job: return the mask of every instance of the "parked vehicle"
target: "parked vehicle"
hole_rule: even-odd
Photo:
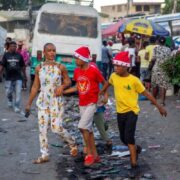
[[[43,5],[39,11],[36,21],[32,46],[32,66],[31,68],[33,71],[33,64],[38,64],[33,62],[38,61],[38,58],[42,58],[43,45],[49,42],[53,43],[56,47],[57,55],[56,60],[66,66],[70,77],[72,78],[75,67],[76,67],[75,62],[73,55],[74,51],[81,46],[84,45],[88,46],[92,54],[96,59],[98,64],[101,60],[101,31],[100,18],[97,11],[94,8],[86,6],[65,4],[52,3],[48,3]]]
[[[4,46],[7,34],[7,31],[3,28],[0,26],[0,59],[1,59],[4,53]]]

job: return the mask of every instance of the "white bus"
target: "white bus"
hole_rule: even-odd
[[[88,46],[90,50],[92,55],[96,56],[97,63],[101,62],[101,43],[102,45],[101,33],[100,18],[97,11],[93,8],[88,6],[72,5],[68,4],[48,3],[43,5],[39,11],[36,21],[32,45],[31,73],[32,74],[34,73],[34,69],[39,63],[38,59],[41,59],[42,55],[43,47],[48,42],[55,44],[57,52],[56,60],[66,66],[70,77],[72,78],[75,66],[75,62],[73,56],[74,50],[78,48],[83,45]]]

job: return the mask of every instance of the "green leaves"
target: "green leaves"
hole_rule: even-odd
[[[7,9],[16,10],[27,10],[28,8],[28,0],[8,0],[10,1],[4,0],[0,0],[1,7],[0,8],[3,10],[9,10]],[[39,6],[45,3],[47,1],[45,0],[32,0],[32,6],[34,7]]]
[[[163,10],[163,14],[167,14],[172,13],[173,6],[174,4],[173,5],[174,1],[172,0],[165,0],[165,6]],[[179,12],[180,10],[180,0],[177,0],[177,7],[176,12]]]
[[[174,57],[172,57],[169,59],[164,63],[163,63],[161,67],[163,70],[167,75],[170,79],[170,82],[174,85],[180,85],[180,54],[179,54]]]

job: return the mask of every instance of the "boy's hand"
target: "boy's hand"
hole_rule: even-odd
[[[56,88],[54,92],[54,96],[56,97],[64,95],[63,94],[63,90],[64,90],[63,86],[60,86]]]
[[[166,117],[167,116],[167,112],[161,105],[158,109],[161,115]]]
[[[105,95],[104,94],[104,93],[101,89],[99,92],[99,96]]]
[[[107,104],[108,100],[108,95],[106,94],[104,94],[103,98],[103,102],[102,100],[103,104]]]

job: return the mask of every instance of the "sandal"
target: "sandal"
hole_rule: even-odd
[[[33,164],[40,164],[44,163],[49,162],[49,157],[47,156],[43,157],[39,157],[35,160],[33,160]]]
[[[77,145],[70,147],[70,152],[71,156],[72,156],[74,157],[78,155],[78,150]]]

